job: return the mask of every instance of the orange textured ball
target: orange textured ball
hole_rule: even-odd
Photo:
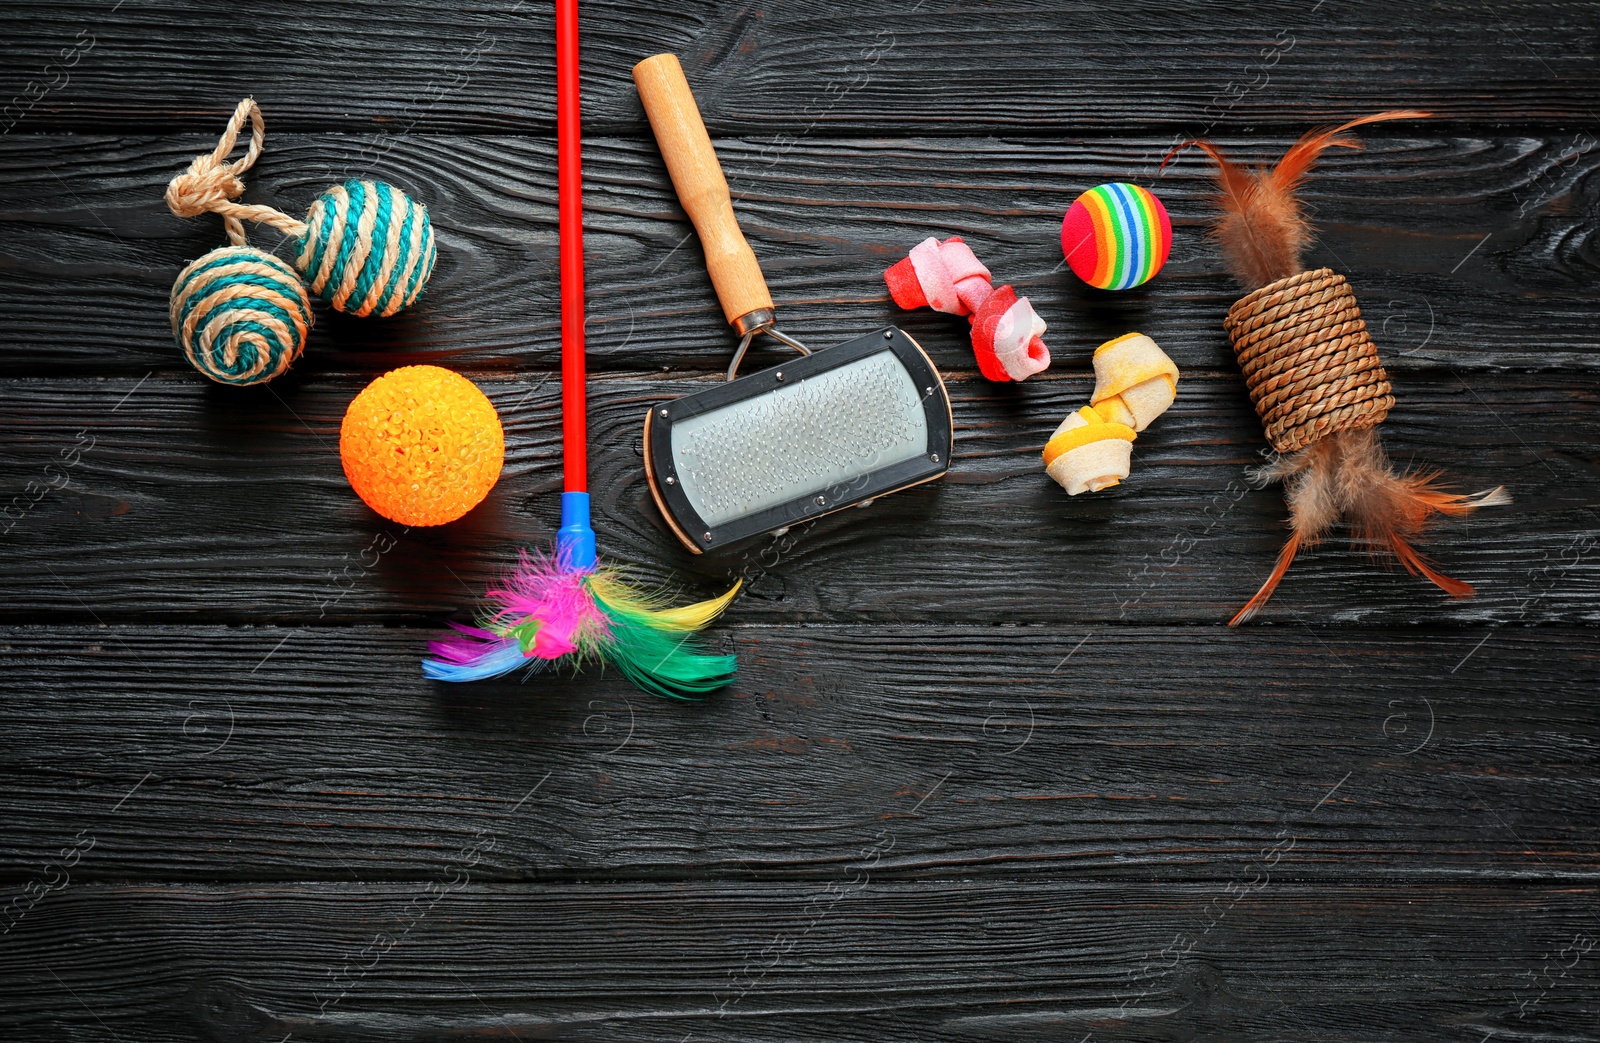
[[[371,382],[349,405],[341,426],[340,453],[345,474],[359,497],[384,518],[409,526],[433,526],[453,521],[481,502],[498,479],[504,460],[503,428],[491,402],[474,384],[458,374],[439,367],[420,365],[396,369]]]

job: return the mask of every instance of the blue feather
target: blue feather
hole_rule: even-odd
[[[523,655],[519,643],[514,639],[510,639],[499,648],[469,663],[462,664],[447,662],[436,659],[425,659],[422,664],[424,676],[434,680],[456,682],[463,682],[488,679],[502,676],[529,664],[529,659]]]

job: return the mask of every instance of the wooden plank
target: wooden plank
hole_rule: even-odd
[[[1057,1040],[1404,1041],[1443,1043],[1478,1038],[1596,1040],[1600,997],[1594,887],[1307,887],[1265,868],[1246,878],[1206,885],[1064,887],[1045,880],[919,885],[882,883],[872,865],[876,847],[825,887],[753,884],[478,886],[466,848],[455,871],[418,886],[74,887],[43,902],[0,951],[0,1016],[13,1034],[30,1039],[441,1041],[484,1038],[610,1040]]]
[[[954,880],[1049,873],[1056,880],[1219,880],[1247,873],[1263,848],[1282,843],[1280,872],[1303,881],[1597,880],[1600,860],[1592,823],[1600,728],[1589,699],[1599,678],[1591,629],[1537,626],[1471,630],[1292,627],[1259,629],[1023,626],[720,626],[710,639],[741,656],[737,683],[700,705],[644,697],[614,675],[446,686],[423,681],[416,663],[432,630],[376,627],[218,627],[8,627],[0,636],[7,665],[7,742],[0,750],[0,784],[8,827],[0,841],[0,874],[15,893],[75,842],[95,841],[70,872],[75,881],[433,879],[481,831],[498,839],[472,872],[480,880],[833,878],[886,828],[896,839],[874,876]]]
[[[474,606],[479,592],[513,557],[516,546],[552,537],[560,478],[557,386],[545,378],[480,380],[508,427],[507,467],[491,497],[459,523],[407,532],[370,512],[351,492],[337,457],[338,421],[365,378],[293,376],[259,389],[229,389],[194,378],[1,381],[0,484],[12,513],[0,583],[0,620],[237,622],[432,621]],[[1188,374],[1174,408],[1138,440],[1131,479],[1110,493],[1069,498],[1044,475],[1037,455],[1058,420],[1087,400],[1092,382],[1077,375],[1002,386],[965,376],[952,381],[958,448],[948,477],[766,541],[692,557],[668,533],[645,487],[637,446],[644,409],[714,380],[607,378],[591,382],[592,486],[603,553],[652,581],[677,576],[705,591],[751,581],[733,616],[742,621],[1224,622],[1264,579],[1283,537],[1286,509],[1278,489],[1250,489],[1246,469],[1261,459],[1260,427],[1233,375]],[[1600,620],[1596,556],[1594,388],[1591,377],[1541,375],[1398,382],[1401,403],[1383,429],[1395,458],[1444,465],[1467,488],[1509,485],[1518,504],[1441,526],[1428,548],[1450,573],[1480,586],[1476,600],[1453,603],[1431,586],[1336,543],[1303,555],[1265,615],[1265,621],[1465,624]]]
[[[984,139],[806,139],[777,161],[760,139],[722,139],[718,145],[744,221],[790,329],[823,346],[894,321],[922,340],[942,367],[973,367],[964,325],[950,316],[899,311],[887,298],[881,272],[926,235],[963,234],[997,275],[1030,296],[1049,324],[1057,370],[1080,369],[1093,345],[1138,327],[1157,337],[1183,366],[1233,370],[1220,318],[1239,294],[1204,235],[1212,183],[1195,153],[1156,178],[1167,138],[1148,135],[1080,143]],[[1391,370],[1600,369],[1592,317],[1600,301],[1600,269],[1586,233],[1600,190],[1600,155],[1569,134],[1489,138],[1413,137],[1415,126],[1379,129],[1367,152],[1332,156],[1305,189],[1324,233],[1312,263],[1333,265],[1352,277]],[[440,231],[441,262],[421,305],[389,322],[359,321],[325,313],[298,368],[311,375],[437,361],[471,372],[550,370],[558,345],[553,143],[541,138],[385,138],[273,133],[245,197],[298,211],[329,183],[358,174],[390,179],[430,203]],[[143,138],[13,134],[0,139],[0,246],[1,374],[141,375],[184,367],[171,338],[166,301],[182,264],[223,242],[217,219],[178,220],[161,203],[165,182],[214,141],[215,121],[198,121],[182,136]],[[595,370],[668,367],[720,371],[733,347],[689,226],[677,206],[652,140],[591,137],[586,147],[590,358]],[[1089,290],[1061,265],[1059,218],[1080,191],[1102,181],[1131,179],[1157,187],[1178,225],[1174,257],[1149,288],[1119,295]],[[1286,147],[1290,136],[1250,136],[1236,151],[1240,159],[1263,162]]]
[[[583,22],[586,119],[599,128],[643,123],[628,73],[633,62],[664,49],[679,51],[713,128],[787,135],[879,130],[890,123],[938,133],[976,129],[1053,134],[1153,126],[1189,133],[1207,125],[1306,124],[1402,104],[1477,123],[1594,124],[1600,93],[1583,41],[1600,29],[1594,9],[1553,0],[1427,11],[1378,2],[1169,5],[1145,0],[1106,10],[1079,3],[907,7],[896,0],[867,0],[847,6],[809,2],[757,7],[735,2],[683,2],[641,18],[636,5],[612,1],[586,4]],[[201,113],[221,113],[248,90],[293,128],[418,131],[547,130],[553,121],[553,35],[549,7],[516,0],[484,0],[464,9],[401,1],[382,9],[323,5],[275,11],[259,30],[272,46],[240,47],[240,27],[199,0],[149,10],[139,5],[25,0],[0,11],[7,61],[0,66],[0,97],[13,98],[5,120],[37,129],[182,126]]]
[[[597,520],[609,556],[703,595],[741,576],[749,586],[710,641],[742,659],[738,683],[699,705],[653,701],[611,675],[446,687],[423,681],[415,660],[447,614],[465,610],[517,544],[549,538],[558,481],[552,72],[548,4],[271,5],[219,20],[214,5],[20,0],[1,9],[0,241],[0,657],[7,670],[0,803],[0,1037],[32,1040],[685,1039],[1600,1041],[1600,846],[1596,842],[1596,409],[1600,81],[1591,74],[1600,10],[1551,1],[1461,11],[1375,3],[1234,5],[904,4],[585,3],[586,156]],[[714,381],[730,343],[625,73],[642,54],[682,52],[788,326],[818,345],[900,321],[951,376],[961,449],[948,480],[732,554],[692,560],[665,533],[643,487],[635,445],[642,408]],[[1220,626],[1265,573],[1282,533],[1282,497],[1242,481],[1262,442],[1217,322],[1236,294],[1201,235],[1209,186],[1191,153],[1157,179],[1157,158],[1181,137],[1210,131],[1246,162],[1272,157],[1309,124],[1402,104],[1437,109],[1437,122],[1374,128],[1367,153],[1335,155],[1306,189],[1324,233],[1316,257],[1354,280],[1402,399],[1384,434],[1396,457],[1442,464],[1469,486],[1511,484],[1518,505],[1446,527],[1430,551],[1482,593],[1465,605],[1331,545],[1299,563],[1259,627]],[[179,360],[166,331],[166,292],[180,264],[220,242],[216,222],[172,219],[158,196],[248,90],[268,108],[269,144],[248,196],[294,210],[341,176],[378,175],[415,190],[439,219],[442,265],[422,308],[385,324],[324,316],[294,376],[242,394],[202,383]],[[375,518],[347,490],[334,451],[343,406],[377,371],[425,360],[467,371],[508,420],[508,471],[489,503],[447,530],[406,531]],[[1069,500],[1040,473],[1037,450],[1058,419],[1087,398],[1091,347],[1133,327],[1154,334],[1185,369],[1178,406],[1137,444],[1134,478],[1111,494]],[[1056,369],[1020,388],[977,380],[959,320],[893,309],[880,273],[917,238],[959,232],[1050,319]],[[1061,269],[1054,229],[1081,188],[1134,179],[1160,191],[1180,231],[1172,265],[1148,291],[1093,295]]]

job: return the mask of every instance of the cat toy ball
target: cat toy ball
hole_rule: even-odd
[[[1301,260],[1314,235],[1296,192],[1307,171],[1327,147],[1361,147],[1346,131],[1378,121],[1429,117],[1427,112],[1395,110],[1359,118],[1332,129],[1315,129],[1303,135],[1271,170],[1246,170],[1231,163],[1210,141],[1191,141],[1214,161],[1220,193],[1214,233],[1230,270],[1249,292],[1232,306],[1223,322],[1268,440],[1280,458],[1256,472],[1261,479],[1285,481],[1292,531],[1271,574],[1229,625],[1248,621],[1269,599],[1301,548],[1317,544],[1334,524],[1344,518],[1358,541],[1374,549],[1388,549],[1411,574],[1424,576],[1454,598],[1472,595],[1472,585],[1438,573],[1411,544],[1436,514],[1456,516],[1511,500],[1502,486],[1470,496],[1447,493],[1438,485],[1436,472],[1396,474],[1375,431],[1394,404],[1391,386],[1347,279],[1327,268],[1307,270]]]
[[[297,272],[277,256],[244,244],[215,249],[186,266],[175,281],[169,302],[173,332],[188,361],[204,375],[220,383],[239,385],[262,383],[282,374],[301,354],[314,319],[306,289]]]
[[[164,195],[169,209],[179,217],[194,217],[207,212],[221,213],[230,246],[212,251],[183,269],[171,294],[172,330],[187,359],[202,373],[218,382],[241,385],[265,382],[282,373],[301,354],[312,321],[308,290],[336,310],[355,316],[388,317],[413,303],[424,289],[437,257],[428,209],[399,190],[382,182],[353,180],[328,188],[311,206],[304,222],[265,205],[237,203],[245,188],[240,176],[258,160],[264,139],[264,119],[253,98],[241,100],[215,150],[195,158],[186,171],[171,180]],[[270,226],[289,236],[294,245],[293,268],[273,254],[247,245],[245,220]],[[246,122],[252,127],[244,157],[228,162]]]
[[[1168,259],[1172,243],[1172,228],[1166,209],[1157,197],[1141,186],[1123,183],[1100,185],[1081,194],[1065,214],[1061,232],[1061,243],[1066,261],[1076,275],[1090,285],[1103,290],[1126,290],[1146,283],[1156,275]]]
[[[693,698],[730,682],[735,668],[734,656],[704,654],[694,636],[726,607],[739,589],[738,585],[718,598],[683,607],[667,607],[663,595],[631,589],[617,569],[598,563],[587,486],[581,168],[576,0],[558,0],[556,7],[559,217],[561,288],[564,483],[560,524],[553,552],[523,553],[519,564],[488,596],[494,606],[476,626],[455,625],[455,635],[430,643],[430,656],[421,664],[426,677],[446,681],[468,681],[498,677],[523,668],[541,668],[557,662],[612,664],[639,688],[664,697]]]
[[[502,426],[492,403],[469,379],[437,366],[418,365],[399,368],[371,382],[349,405],[340,428],[340,457],[346,476],[361,499],[383,517],[407,526],[434,526],[456,520],[484,499],[497,480],[503,466],[504,446]]]

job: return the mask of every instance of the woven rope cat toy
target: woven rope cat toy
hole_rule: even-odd
[[[413,303],[427,284],[437,257],[428,209],[388,183],[354,179],[328,189],[312,204],[304,221],[264,205],[237,202],[245,187],[240,176],[259,159],[264,139],[264,120],[253,98],[241,100],[215,150],[198,157],[168,185],[165,196],[169,209],[181,218],[212,212],[222,215],[230,246],[218,248],[190,263],[176,279],[169,303],[174,335],[189,362],[214,381],[237,385],[262,383],[282,374],[303,350],[313,320],[308,293],[315,293],[334,309],[352,315],[388,317]],[[294,245],[293,266],[271,253],[248,245],[243,221],[268,225],[287,235]],[[247,122],[251,129],[244,156],[228,161]]]
[[[1300,549],[1316,544],[1342,518],[1357,541],[1375,551],[1389,550],[1410,574],[1424,576],[1453,597],[1471,597],[1472,585],[1441,574],[1411,545],[1435,514],[1461,516],[1479,507],[1509,503],[1503,487],[1465,497],[1441,489],[1437,470],[1397,475],[1375,431],[1395,403],[1390,384],[1347,279],[1329,269],[1306,270],[1301,259],[1314,237],[1296,192],[1306,173],[1326,147],[1361,147],[1347,131],[1372,122],[1430,116],[1426,112],[1395,110],[1359,118],[1332,129],[1313,129],[1296,142],[1273,169],[1246,170],[1228,161],[1215,145],[1203,140],[1186,143],[1196,145],[1214,161],[1220,192],[1214,233],[1231,272],[1250,292],[1231,307],[1224,323],[1252,400],[1278,459],[1255,472],[1260,479],[1284,481],[1292,530],[1268,579],[1229,624],[1246,622],[1268,601]]]

